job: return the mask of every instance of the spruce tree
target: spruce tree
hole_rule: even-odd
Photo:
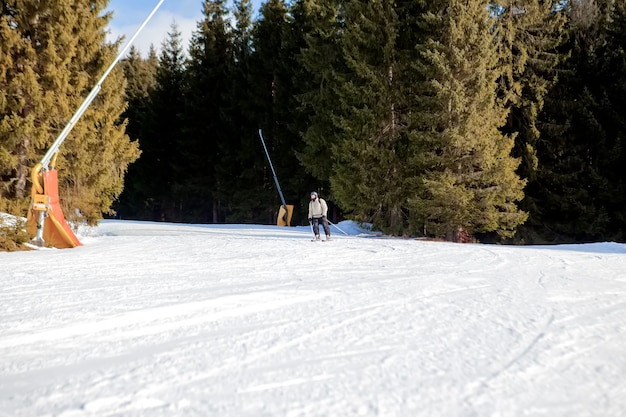
[[[565,59],[565,54],[558,48],[564,40],[565,13],[550,2],[537,0],[513,1],[498,1],[497,9],[501,51],[504,60],[505,70],[500,80],[500,93],[507,106],[511,108],[504,131],[508,134],[516,134],[515,154],[521,158],[520,173],[523,177],[532,179],[537,168],[537,160],[534,149],[540,135],[536,122],[543,105],[543,99],[556,80],[556,66]]]
[[[3,2],[0,27],[3,32],[1,66],[5,69],[0,77],[5,98],[0,103],[0,158],[3,162],[1,170],[4,197],[22,201],[27,194],[27,179],[31,168],[45,152],[82,102],[96,82],[115,57],[118,46],[106,43],[106,30],[111,14],[104,14],[107,0],[96,0],[85,2],[74,0],[61,0],[53,2],[41,2],[29,0],[17,0],[11,3]],[[79,211],[83,220],[94,222],[101,218],[101,213],[110,211],[112,203],[122,190],[123,178],[129,163],[135,160],[139,154],[136,143],[130,141],[125,132],[125,124],[120,118],[125,106],[124,93],[125,80],[121,69],[116,67],[103,84],[99,94],[74,128],[63,145],[58,160],[61,201],[69,218],[74,218]]]
[[[626,214],[623,209],[626,204],[626,139],[626,116],[622,110],[626,107],[626,2],[616,2],[611,23],[607,29],[610,41],[606,43],[607,59],[602,69],[607,81],[606,92],[610,105],[604,107],[604,114],[607,120],[606,124],[610,139],[606,147],[610,155],[616,152],[603,169],[610,186],[607,193],[602,195],[607,200],[606,207],[611,220],[609,232],[601,237],[606,240],[626,241]]]
[[[496,94],[496,84],[503,71],[496,41],[493,17],[489,14],[487,1],[470,2],[451,0],[444,5],[440,3],[423,17],[438,32],[438,36],[419,46],[425,60],[419,65],[432,79],[430,90],[424,93],[432,107],[416,118],[416,123],[430,121],[413,134],[412,153],[424,169],[410,182],[419,189],[411,202],[413,222],[422,225],[426,234],[440,237],[453,235],[460,230],[470,234],[495,231],[504,236],[511,236],[518,225],[525,221],[527,215],[515,205],[523,196],[524,183],[515,172],[519,161],[511,157],[514,138],[501,134],[500,129],[504,124],[508,112]]]
[[[286,17],[286,22],[283,26],[281,47],[279,51],[277,65],[278,82],[276,88],[276,125],[279,129],[276,134],[283,154],[281,168],[287,173],[281,180],[287,202],[294,205],[294,222],[306,223],[308,210],[309,194],[311,190],[318,190],[324,194],[325,188],[303,168],[298,156],[305,146],[303,135],[308,126],[308,112],[299,99],[310,89],[311,74],[302,63],[302,51],[306,46],[306,37],[310,34],[312,27],[301,2],[293,2],[289,8]],[[329,206],[329,217],[334,221],[339,221],[337,207],[332,200],[332,195],[325,194],[325,198]],[[319,162],[323,164],[330,163],[331,157],[328,155]]]
[[[505,0],[494,2],[493,9],[497,16],[500,50],[502,54],[505,71],[499,81],[499,93],[506,106],[510,109],[506,125],[501,129],[504,133],[515,136],[514,156],[519,157],[521,162],[517,172],[521,177],[528,180],[525,197],[519,205],[529,213],[529,220],[520,230],[520,238],[529,234],[529,229],[535,227],[538,221],[537,204],[541,204],[535,194],[539,185],[536,180],[540,162],[537,155],[536,148],[541,136],[537,121],[544,104],[545,97],[556,82],[558,73],[557,66],[565,60],[568,54],[564,48],[566,15],[561,6],[548,2],[536,0],[511,1]]]
[[[324,186],[329,184],[334,164],[332,156],[332,148],[337,142],[333,120],[333,113],[338,101],[336,93],[333,87],[338,81],[338,75],[344,71],[340,42],[340,35],[342,31],[342,23],[340,17],[340,0],[303,0],[303,8],[312,28],[305,37],[306,47],[302,49],[300,58],[301,64],[306,70],[310,76],[307,90],[303,92],[299,99],[304,111],[308,114],[308,125],[302,135],[304,140],[304,147],[297,155],[304,168]]]
[[[145,118],[149,103],[149,98],[156,86],[156,74],[158,67],[158,58],[155,48],[151,47],[147,58],[143,58],[139,50],[133,46],[131,46],[128,56],[120,62],[127,80],[126,94],[128,101],[128,107],[124,113],[124,117],[128,119],[127,132],[131,137],[136,138],[142,136],[142,130],[146,124]]]
[[[318,190],[323,193],[330,188],[327,181],[322,181],[312,176],[302,165],[300,157],[306,146],[304,138],[305,133],[309,127],[310,109],[303,97],[310,91],[315,88],[315,75],[310,72],[303,63],[303,52],[307,47],[307,40],[312,34],[314,27],[312,23],[311,14],[310,0],[295,0],[289,9],[288,23],[285,27],[281,63],[286,75],[282,84],[283,111],[282,122],[286,128],[284,133],[291,143],[290,168],[290,176],[294,181],[287,183],[292,201],[295,206],[294,221],[306,222],[308,210],[309,192],[313,190]],[[323,195],[329,205],[329,214],[332,221],[340,221],[338,208],[332,200],[332,195]],[[329,169],[332,162],[332,157],[329,152],[316,162]]]
[[[181,113],[184,107],[185,78],[186,62],[182,45],[181,34],[176,24],[172,24],[166,39],[162,44],[155,76],[155,87],[150,91],[145,126],[140,141],[142,156],[137,166],[143,190],[143,200],[148,220],[181,221],[185,218],[183,214],[185,208],[184,195],[179,184],[187,180],[182,176],[186,174],[184,156],[182,145],[184,120]]]
[[[121,62],[127,81],[126,95],[128,100],[128,106],[123,116],[128,122],[126,132],[132,138],[139,141],[140,147],[149,140],[150,124],[153,120],[150,116],[150,98],[156,86],[156,74],[158,67],[158,58],[155,48],[151,47],[147,59],[142,57],[139,50],[132,46],[128,56]],[[151,166],[150,155],[142,155],[135,163],[130,166],[125,181],[125,187],[116,206],[118,216],[125,218],[144,219],[142,218],[152,219],[151,214],[147,211],[149,204],[146,200],[146,196],[151,192],[148,188],[149,179],[151,174]]]
[[[266,163],[258,135],[259,124],[258,119],[257,102],[253,84],[253,70],[254,62],[252,4],[250,0],[235,1],[233,14],[235,18],[232,33],[232,55],[229,60],[226,75],[228,90],[226,91],[222,107],[224,139],[218,144],[219,158],[215,165],[218,188],[216,190],[216,196],[221,203],[221,215],[224,221],[243,223],[267,223],[269,220],[265,214],[267,210],[263,205],[261,196],[265,195],[263,172]]]
[[[222,157],[219,146],[229,140],[229,131],[226,127],[224,110],[227,106],[226,100],[229,88],[228,71],[232,57],[232,42],[229,23],[227,16],[228,11],[223,0],[205,0],[203,4],[204,19],[199,22],[193,36],[189,50],[190,58],[186,74],[187,84],[185,95],[185,121],[184,142],[180,142],[184,164],[179,168],[186,171],[187,178],[181,186],[191,203],[187,211],[186,217],[198,221],[218,222],[224,219],[219,207],[228,203],[220,201],[219,190],[224,188],[216,174],[216,165],[220,165]]]
[[[338,143],[331,149],[335,159],[335,168],[332,173],[331,184],[333,192],[342,207],[350,211],[356,219],[373,222],[376,226],[398,233],[403,232],[406,225],[406,205],[409,196],[404,183],[409,169],[407,150],[408,107],[403,94],[402,64],[398,54],[399,20],[393,3],[380,0],[346,3],[343,19],[345,23],[340,42],[345,71],[338,75],[335,90],[338,100],[333,120],[338,136]]]
[[[8,210],[10,200],[23,200],[26,194],[26,185],[28,170],[36,157],[33,150],[35,143],[40,145],[48,139],[48,132],[35,126],[35,114],[43,112],[44,106],[37,80],[37,75],[32,69],[36,60],[36,51],[24,32],[26,28],[26,17],[23,3],[2,1],[1,3],[0,28],[0,98],[0,210]]]
[[[267,147],[286,199],[291,201],[301,196],[301,174],[294,150],[299,138],[290,131],[293,109],[289,108],[293,102],[294,86],[292,80],[292,58],[285,48],[287,43],[285,36],[289,30],[288,11],[284,0],[270,0],[261,6],[260,16],[252,32],[252,37],[254,53],[252,57],[251,74],[251,92],[254,102],[253,117],[257,124],[263,131]],[[257,213],[264,217],[264,222],[275,223],[280,205],[282,204],[273,179],[273,174],[267,161],[263,161],[263,170],[260,184],[263,188],[257,197]],[[254,147],[259,159],[266,159],[258,135]]]
[[[565,242],[578,242],[602,240],[622,240],[626,238],[623,210],[624,202],[624,150],[623,143],[625,120],[619,109],[623,107],[624,95],[624,6],[621,2],[605,1],[571,2],[566,10],[570,18],[568,27],[571,58],[560,67],[559,82],[546,98],[546,105],[541,117],[542,138],[537,147],[540,164],[537,181],[539,186],[535,192],[538,213],[533,236],[534,241]]]

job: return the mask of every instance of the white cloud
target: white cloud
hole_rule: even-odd
[[[181,33],[183,49],[187,54],[190,39],[198,24],[204,17],[202,11],[202,2],[198,0],[179,0],[175,3],[165,4],[159,9],[134,41],[133,45],[141,51],[142,55],[146,57],[152,44],[160,52],[162,43],[167,39],[172,23],[176,23],[178,29]],[[111,0],[109,11],[113,11],[113,17],[110,23],[108,39],[112,42],[122,36],[126,37],[120,48],[124,46],[131,38],[152,9],[146,2],[145,6],[139,2],[130,3],[123,0]],[[253,15],[257,14],[263,0],[253,0]],[[228,7],[232,7],[232,1],[227,1]]]
[[[203,18],[200,10],[197,16],[193,17],[185,17],[169,11],[165,10],[154,15],[132,44],[146,57],[152,44],[159,52],[162,44],[168,37],[168,32],[171,32],[173,23],[177,24],[177,28],[181,33],[183,48],[186,54],[193,32],[197,29],[197,23]],[[109,40],[113,41],[125,35],[123,46],[128,42],[140,26],[141,22],[131,25],[117,26],[112,21],[109,34]]]

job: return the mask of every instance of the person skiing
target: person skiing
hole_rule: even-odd
[[[331,237],[330,230],[327,218],[327,213],[328,209],[326,201],[318,196],[317,192],[313,191],[310,195],[310,200],[309,204],[308,217],[309,223],[312,224],[315,240],[319,240],[320,236],[319,225],[321,220],[321,222],[326,235],[326,240],[330,240]]]

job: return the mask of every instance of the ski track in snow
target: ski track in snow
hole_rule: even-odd
[[[267,226],[209,226],[107,221],[81,238],[85,246],[70,250],[47,249],[18,253],[0,253],[0,417],[45,416],[72,417],[109,416],[624,416],[626,405],[626,245],[614,244],[532,247],[470,245],[336,235],[330,243],[311,243],[308,228],[282,228]]]

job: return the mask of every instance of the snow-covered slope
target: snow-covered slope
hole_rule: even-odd
[[[547,247],[467,245],[369,237],[350,222],[338,225],[352,236],[335,231],[333,242],[310,242],[310,229],[263,226],[203,226],[117,221],[107,221],[80,237],[85,246],[74,249],[0,253],[0,416],[150,416],[569,416],[624,416],[626,408],[626,245],[611,243]]]

